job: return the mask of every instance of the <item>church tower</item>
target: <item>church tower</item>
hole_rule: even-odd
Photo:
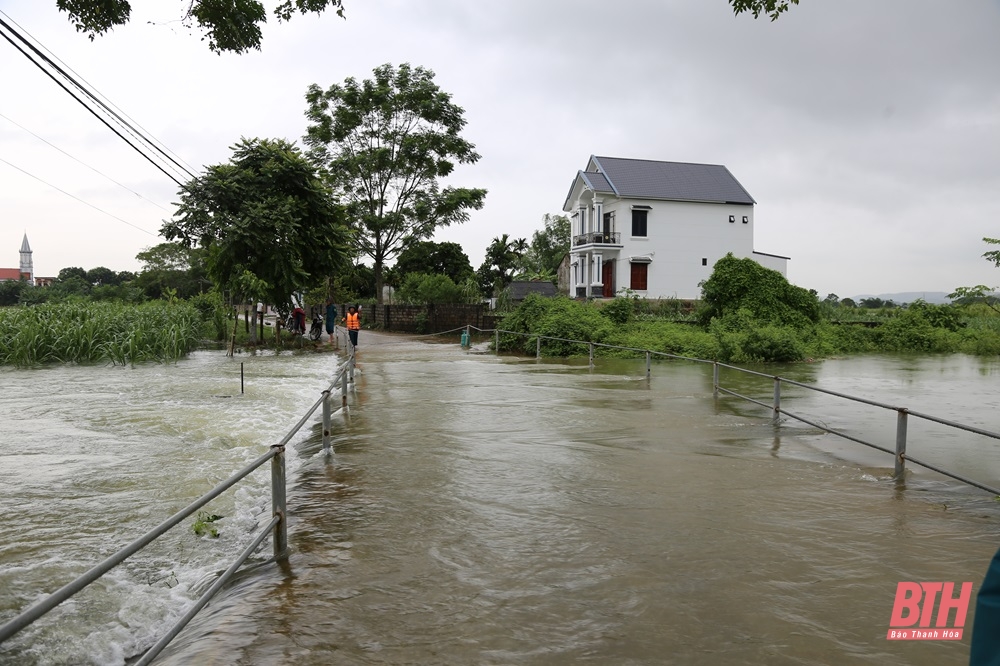
[[[32,257],[32,251],[29,244],[26,233],[25,233],[20,251],[20,273],[23,275],[27,274],[27,280],[29,284],[34,285],[34,281]]]

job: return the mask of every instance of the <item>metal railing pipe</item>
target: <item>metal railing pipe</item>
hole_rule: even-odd
[[[281,519],[274,526],[273,551],[275,559],[285,559],[288,553],[287,538],[285,465],[284,454],[284,446],[272,446],[279,451],[271,460],[272,500],[272,515]]]
[[[651,376],[651,354],[648,350],[645,355],[646,367],[646,376],[648,380]]]
[[[330,388],[323,392],[322,427],[322,444],[324,452],[329,452],[331,447],[331,413]]]
[[[713,393],[714,397],[718,397],[719,391],[719,364],[716,360],[713,364]]]
[[[240,555],[237,559],[212,585],[174,626],[150,648],[143,655],[135,664],[135,666],[147,666],[183,629],[211,599],[229,580],[242,565],[256,550],[267,536],[272,527],[276,527],[284,519],[275,515],[270,522],[261,530],[253,541]]]
[[[897,481],[903,480],[905,472],[906,440],[907,436],[907,411],[905,408],[897,410],[897,419],[895,459],[894,475]]]
[[[277,454],[272,447],[271,451],[263,455],[180,511],[141,537],[118,551],[74,580],[23,612],[0,627],[0,642],[2,642],[47,613],[55,607],[92,583],[116,566],[192,514],[216,497],[220,495]]]
[[[774,382],[773,389],[773,418],[776,423],[779,419],[781,410],[781,378],[777,376],[774,376],[773,381]]]

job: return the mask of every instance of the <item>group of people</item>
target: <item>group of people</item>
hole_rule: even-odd
[[[339,320],[346,325],[351,343],[356,348],[358,344],[358,336],[360,329],[360,308],[352,305],[348,307],[345,317]],[[326,329],[332,345],[337,319],[337,307],[330,298],[326,305]]]

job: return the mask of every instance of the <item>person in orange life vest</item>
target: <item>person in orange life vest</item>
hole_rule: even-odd
[[[355,348],[358,344],[358,333],[360,329],[360,315],[358,312],[356,307],[352,305],[349,308],[345,318],[346,325],[351,342]]]

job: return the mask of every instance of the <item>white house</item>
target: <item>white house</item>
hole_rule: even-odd
[[[730,252],[737,257],[751,259],[786,276],[788,257],[757,252],[753,250],[754,200],[725,166],[592,156],[584,170],[577,173],[562,209],[571,216],[570,294],[577,296],[612,297],[624,287],[646,298],[699,299],[700,283],[709,277],[715,262]]]

